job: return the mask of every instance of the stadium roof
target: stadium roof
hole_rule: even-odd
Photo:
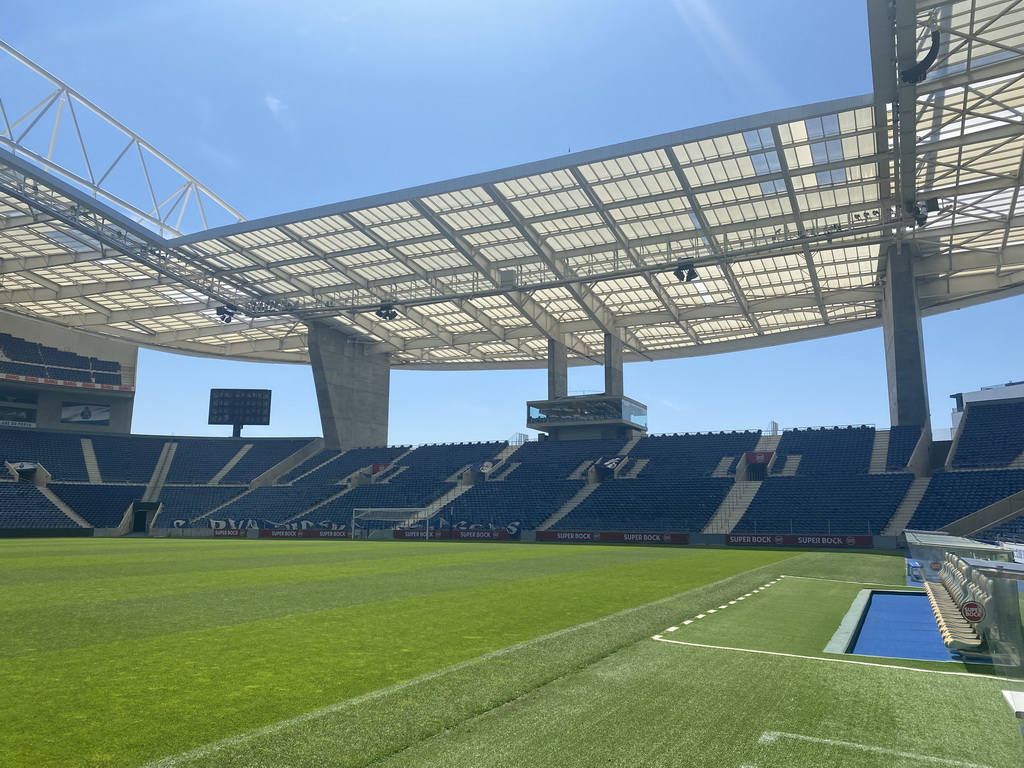
[[[880,325],[885,249],[900,241],[916,242],[921,311],[932,314],[1024,291],[1024,255],[1018,199],[1023,169],[1024,8],[1013,0],[902,3],[890,20],[888,3],[871,1],[869,7],[875,94],[758,115],[436,184],[245,223],[230,211],[229,224],[178,237],[171,213],[183,218],[185,192],[161,197],[149,189],[150,208],[109,193],[98,203],[96,175],[62,173],[43,151],[29,151],[32,129],[60,116],[59,108],[38,110],[0,129],[0,308],[148,346],[244,359],[306,363],[305,320],[319,319],[390,352],[395,366],[458,368],[536,367],[545,365],[548,338],[563,338],[575,363],[600,360],[606,332],[622,338],[627,361],[709,354],[837,334]],[[938,30],[937,56],[923,83],[904,82],[899,73],[925,57]],[[174,165],[188,195],[220,201]],[[59,92],[56,104],[88,103],[51,77]],[[914,226],[928,200],[935,200],[925,226]],[[221,306],[240,308],[230,323],[216,313]],[[378,317],[382,305],[394,305],[396,319]]]

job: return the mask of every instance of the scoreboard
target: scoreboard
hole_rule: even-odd
[[[232,425],[238,432],[243,425],[270,425],[271,397],[272,391],[267,389],[210,389],[209,425]]]

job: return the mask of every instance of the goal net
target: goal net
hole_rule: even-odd
[[[354,508],[352,516],[351,528],[353,539],[360,538],[373,538],[376,531],[390,531],[398,529],[424,530],[436,528],[433,522],[434,516],[428,516],[423,508]]]

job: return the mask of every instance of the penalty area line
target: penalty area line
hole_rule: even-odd
[[[652,639],[661,642],[693,647],[746,653],[833,663],[838,663],[909,671],[923,673],[995,680],[1005,682],[1005,679],[998,676],[956,671],[932,670],[901,665],[879,663],[827,657],[821,657],[762,650],[688,642],[665,638],[661,635],[653,635]]]
[[[800,741],[837,747],[841,747],[921,761],[953,766],[960,768],[993,768],[986,765],[902,751],[845,741],[781,732],[764,732],[757,742],[762,745],[769,745],[774,744],[780,739]]]

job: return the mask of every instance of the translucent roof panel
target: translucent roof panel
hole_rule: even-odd
[[[922,58],[936,28],[942,41],[934,65],[921,84],[901,83],[883,52],[874,52],[877,82],[886,83],[886,94],[848,98],[713,124],[483,174],[213,229],[167,240],[8,152],[0,149],[0,308],[145,345],[245,359],[306,363],[306,322],[321,322],[390,353],[393,366],[454,368],[543,367],[549,338],[564,340],[574,364],[600,360],[605,333],[622,339],[626,361],[709,354],[840,333],[880,324],[887,249],[900,240],[915,243],[921,308],[934,313],[1024,290],[1024,240],[1018,190],[1024,164],[1024,12],[1014,0],[919,0],[910,23],[872,37],[911,43]],[[930,209],[923,227],[906,206],[920,203]],[[896,132],[896,111],[914,139],[909,147]],[[238,309],[229,324],[215,310],[228,304]],[[384,305],[395,308],[394,320],[377,314]],[[899,181],[906,168],[914,168],[914,179]],[[917,200],[904,201],[898,183]]]

